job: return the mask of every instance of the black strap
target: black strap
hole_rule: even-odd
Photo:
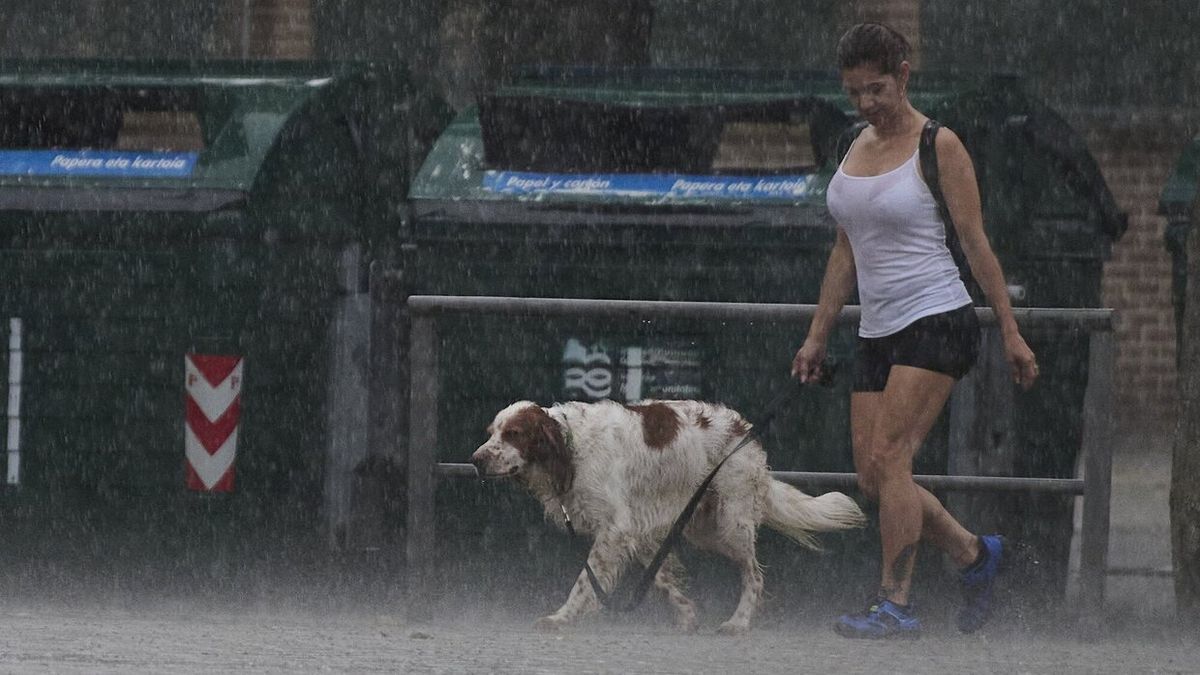
[[[595,594],[602,605],[606,607],[610,606],[610,598],[601,585],[586,558],[584,564],[586,574]],[[577,535],[565,506],[560,501],[560,507],[564,516],[566,528],[571,536],[576,537]],[[636,604],[628,608],[629,610],[636,606]]]
[[[960,276],[971,295],[977,295],[977,288],[969,267],[941,187],[936,147],[936,137],[941,125],[936,120],[928,119],[922,130],[919,145],[919,160],[923,178],[935,202],[945,230],[946,244],[960,272]]]
[[[629,600],[621,605],[615,605],[610,595],[604,591],[589,563],[584,559],[585,572],[596,595],[603,606],[621,612],[628,612],[639,606],[644,599],[659,570],[677,543],[716,474],[728,460],[767,428],[776,415],[800,390],[803,385],[797,381],[780,392],[768,406],[767,411],[758,424],[753,425],[740,442],[718,462],[698,487],[674,523],[631,594]],[[827,360],[822,367],[818,384],[828,387],[831,383],[838,364],[832,360]],[[572,536],[576,534],[566,509],[562,506],[567,529]]]
[[[922,129],[919,145],[919,159],[922,175],[937,205],[939,214],[947,225],[952,222],[949,210],[940,186],[940,178],[936,147],[936,137],[941,125],[935,120],[928,118]],[[947,236],[951,235],[948,230]]]

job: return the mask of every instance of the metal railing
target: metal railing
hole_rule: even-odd
[[[410,391],[405,554],[411,612],[420,615],[430,611],[426,591],[434,553],[434,490],[437,477],[475,477],[475,468],[469,464],[436,462],[438,379],[436,324],[440,316],[487,315],[520,318],[591,318],[629,320],[694,320],[748,322],[789,322],[805,326],[815,313],[816,305],[533,298],[470,296],[411,296],[406,302],[412,318],[410,329]],[[1075,479],[957,475],[916,475],[913,480],[931,490],[1040,492],[1083,496],[1080,554],[1079,600],[1086,615],[1102,606],[1107,569],[1111,485],[1113,397],[1115,354],[1113,309],[1018,308],[1013,310],[1018,324],[1024,327],[1083,330],[1089,334],[1088,379],[1084,396],[1081,457],[1084,477]],[[836,488],[856,488],[856,476],[852,473],[773,471],[772,477],[790,484]],[[857,323],[860,308],[849,306],[839,315],[839,325]],[[983,326],[995,325],[995,318],[990,308],[976,309]],[[975,419],[974,410],[953,417]]]

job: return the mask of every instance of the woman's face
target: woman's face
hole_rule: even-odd
[[[901,111],[906,98],[906,89],[909,73],[909,65],[907,61],[901,63],[899,71],[893,74],[884,74],[877,64],[864,64],[841,70],[843,89],[862,118],[874,126],[879,126],[880,122],[889,118]]]

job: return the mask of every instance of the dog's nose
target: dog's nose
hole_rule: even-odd
[[[487,458],[487,453],[484,452],[483,448],[479,448],[471,455],[470,462],[476,467],[477,474],[481,475],[485,473],[483,469]]]

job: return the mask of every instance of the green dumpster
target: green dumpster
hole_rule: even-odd
[[[749,302],[815,303],[834,230],[823,200],[840,134],[855,120],[835,74],[823,72],[543,68],[527,72],[460,113],[435,144],[411,186],[413,220],[406,274],[411,293]],[[804,328],[791,325],[702,325],[681,321],[601,325],[475,317],[440,321],[439,459],[464,462],[496,410],[515,400],[702,398],[726,402],[753,419],[789,380],[787,370]],[[979,165],[988,227],[1020,303],[1075,307],[1098,306],[1101,265],[1124,223],[1086,150],[1056,114],[1027,97],[1014,77],[949,78],[917,74],[914,103],[959,132]],[[585,550],[546,531],[528,498],[501,487],[446,484],[438,495],[443,527],[472,533],[457,550],[449,534],[442,545],[465,557],[482,541],[488,560],[532,567],[527,578],[571,579]],[[847,398],[854,331],[844,329],[832,340],[832,356],[846,364],[832,390],[806,389],[792,413],[777,419],[765,444],[774,470],[851,471]],[[1087,356],[1032,333],[1035,348],[1055,353],[1069,382],[1048,385],[1018,402],[1019,419],[1036,422],[1012,426],[1016,445],[1031,448],[1006,469],[1014,475],[1073,476]],[[764,533],[763,561],[783,578],[823,577],[858,601],[860,587],[847,585],[844,570],[872,558],[873,534],[832,536],[834,555],[810,560]],[[918,473],[946,473],[950,454],[944,420],[916,461]],[[1070,512],[1064,499],[1037,509]],[[524,597],[542,597],[530,587],[520,587]]]
[[[10,400],[19,397],[18,415],[8,415],[8,481],[0,505],[7,531],[4,569],[32,569],[49,561],[66,576],[110,575],[140,586],[177,579],[234,583],[240,570],[301,569],[327,557],[320,552],[353,544],[355,470],[366,455],[366,357],[369,337],[368,262],[394,239],[415,147],[413,92],[402,69],[384,65],[262,62],[164,63],[57,61],[0,63],[0,306],[9,335]],[[193,366],[208,355],[240,359],[206,372],[214,389],[241,393],[203,411],[210,427],[191,429]],[[231,467],[201,470],[184,449],[188,435],[233,442]]]
[[[1164,188],[1160,197],[1158,213],[1168,218],[1164,236],[1164,243],[1172,259],[1172,298],[1176,329],[1177,360],[1182,357],[1183,332],[1187,285],[1187,240],[1194,226],[1196,202],[1200,180],[1200,135],[1185,148]]]

